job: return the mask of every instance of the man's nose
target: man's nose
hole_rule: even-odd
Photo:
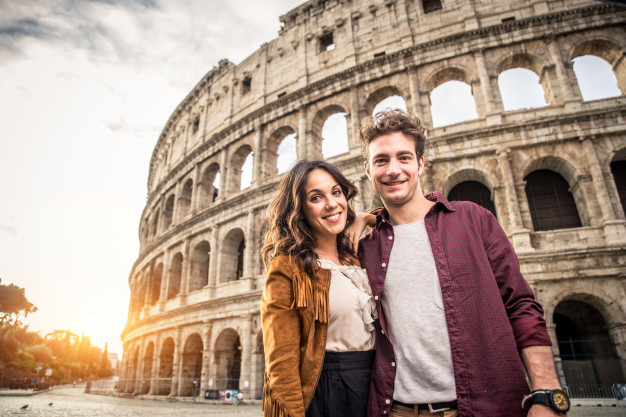
[[[394,175],[399,173],[400,171],[400,167],[398,161],[394,158],[389,161],[387,168],[387,172],[385,172],[389,175]]]

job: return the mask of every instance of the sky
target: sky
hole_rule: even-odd
[[[133,0],[0,0],[0,195],[0,277],[5,285],[12,283],[25,288],[27,298],[39,309],[24,321],[31,329],[45,334],[59,328],[90,336],[93,345],[122,355],[120,336],[126,322],[129,298],[128,277],[139,251],[138,228],[146,200],[148,169],[153,147],[172,112],[204,75],[224,57],[237,64],[276,36],[280,27],[278,17],[301,4],[303,0],[274,0],[266,3],[253,0],[209,1]],[[433,119],[436,126],[476,117],[469,87],[451,82],[432,91]],[[280,170],[285,170],[295,152],[295,137],[290,138],[279,153]],[[545,105],[541,91],[530,98],[526,87],[522,102],[504,105],[520,108]],[[344,115],[331,119],[324,137],[340,135],[336,132],[346,128]],[[324,156],[343,152],[342,148],[325,148]],[[402,106],[397,97],[390,100],[391,106]],[[597,70],[591,64],[591,78],[597,79]],[[521,84],[514,76],[512,86]]]

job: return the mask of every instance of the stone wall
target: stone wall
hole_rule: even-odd
[[[522,270],[545,310],[557,366],[561,364],[554,319],[556,313],[566,316],[576,302],[590,306],[600,313],[625,378],[626,358],[625,266],[626,222],[610,163],[626,160],[626,41],[625,8],[588,0],[468,1],[373,0],[369,1],[310,1],[280,17],[281,33],[237,66],[224,59],[206,74],[172,114],[158,140],[149,166],[148,197],[139,228],[141,251],[130,275],[131,303],[123,336],[122,392],[189,397],[194,389],[219,389],[235,385],[249,397],[260,398],[263,369],[259,301],[264,282],[259,254],[265,209],[280,179],[276,163],[279,144],[289,134],[296,133],[297,157],[322,158],[322,125],[333,114],[346,113],[348,152],[330,158],[362,191],[355,208],[364,211],[380,203],[363,171],[357,133],[360,122],[383,99],[396,95],[404,98],[408,110],[419,115],[427,127],[426,168],[422,182],[426,192],[438,190],[445,194],[466,181],[477,181],[488,188],[500,222],[518,253]],[[535,231],[526,191],[526,175],[539,170],[554,171],[567,181],[582,227]],[[477,119],[433,128],[429,96],[436,87],[453,79],[469,84],[476,106]],[[526,68],[538,75],[548,106],[505,112],[498,85],[498,75],[511,68]],[[584,102],[571,64],[575,57],[592,54],[612,65],[622,96]],[[241,169],[248,155],[253,154],[252,184],[241,191]]]

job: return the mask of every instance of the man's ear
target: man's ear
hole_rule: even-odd
[[[420,156],[418,160],[418,176],[420,176],[422,175],[425,163],[424,157],[422,156]]]
[[[364,169],[366,174],[371,181],[371,173],[370,173],[367,161],[365,161],[364,164]]]

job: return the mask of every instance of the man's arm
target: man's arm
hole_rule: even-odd
[[[531,346],[520,349],[520,355],[523,363],[526,369],[531,385],[531,390],[544,389],[548,390],[557,389],[561,389],[554,366],[551,348],[548,346]],[[529,410],[528,417],[552,417],[563,416],[563,414],[558,414],[549,408],[535,403]]]

